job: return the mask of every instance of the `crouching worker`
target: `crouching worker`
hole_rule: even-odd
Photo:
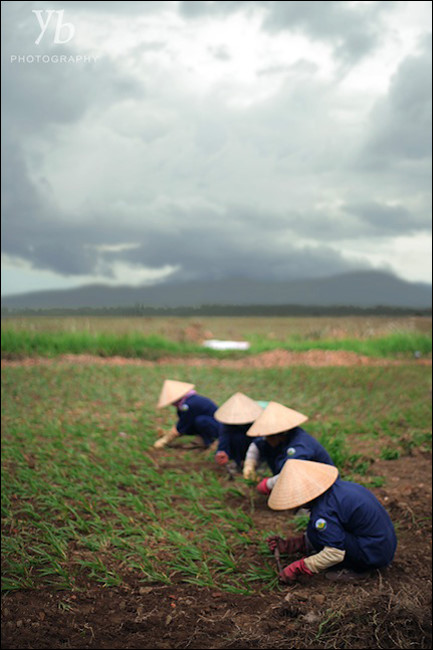
[[[251,443],[246,455],[243,472],[244,478],[253,478],[257,466],[265,460],[274,476],[263,478],[257,485],[258,492],[265,495],[270,494],[285,463],[289,458],[314,461],[332,465],[334,464],[326,449],[313,437],[304,430],[300,425],[307,421],[308,417],[296,411],[276,402],[269,402],[265,409],[247,432],[248,437],[259,436]]]
[[[219,407],[213,417],[222,424],[219,436],[218,448],[215,457],[217,464],[221,466],[228,465],[229,461],[234,462],[238,470],[242,469],[243,464],[248,448],[252,442],[251,438],[247,437],[246,432],[263,411],[263,409],[260,404],[242,393],[237,392]]]
[[[165,380],[159,398],[157,409],[170,405],[176,407],[177,417],[177,422],[170,431],[158,439],[154,444],[154,448],[162,448],[180,435],[196,436],[200,445],[207,448],[218,439],[220,426],[213,416],[218,407],[213,401],[196,393],[193,384],[172,380]]]
[[[280,580],[285,583],[295,580],[301,576],[311,576],[326,571],[326,577],[332,580],[348,581],[368,576],[372,570],[386,567],[393,559],[397,544],[396,534],[388,513],[373,494],[366,488],[358,484],[341,480],[335,467],[321,463],[299,460],[287,460],[268,500],[269,507],[274,510],[298,509],[302,506],[308,510],[310,517],[306,533],[300,536],[286,539],[276,536],[268,537],[267,542],[270,550],[290,555],[298,553],[304,556],[285,567],[279,574]]]

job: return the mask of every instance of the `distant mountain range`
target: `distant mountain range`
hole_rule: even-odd
[[[432,303],[432,286],[427,284],[406,282],[388,273],[375,271],[368,271],[344,274],[325,278],[299,280],[280,282],[260,281],[244,278],[233,278],[213,281],[167,282],[155,285],[138,287],[124,286],[112,287],[104,285],[91,285],[65,290],[40,291],[1,297],[2,308],[15,309],[53,309],[106,308],[129,307],[136,305],[151,307],[197,307],[203,305],[286,305],[374,307],[430,308]]]

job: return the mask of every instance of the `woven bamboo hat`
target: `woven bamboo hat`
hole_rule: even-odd
[[[263,411],[263,409],[258,403],[242,393],[237,392],[219,407],[214,414],[214,418],[220,422],[231,425],[246,424],[254,422],[259,417]]]
[[[191,390],[194,388],[194,384],[191,384],[174,380],[165,380],[160,394],[158,403],[156,408],[162,408],[175,402],[179,400],[187,394]]]
[[[247,435],[252,437],[261,436],[268,436],[287,431],[307,421],[308,417],[300,413],[281,404],[271,401],[247,432]]]
[[[336,480],[338,476],[338,471],[336,467],[322,463],[304,460],[288,459],[284,464],[281,472],[277,480],[268,500],[268,506],[274,510],[283,510],[296,508],[306,504],[325,492]]]

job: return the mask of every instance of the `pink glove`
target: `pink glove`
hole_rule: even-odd
[[[306,566],[303,558],[299,560],[292,563],[286,567],[279,573],[279,577],[280,581],[284,583],[288,583],[297,579],[301,575],[305,575],[312,576],[314,575]]]
[[[271,491],[267,486],[267,482],[268,478],[265,478],[260,481],[256,487],[257,491],[261,494],[266,495],[270,495]]]
[[[222,451],[216,452],[215,459],[218,465],[222,466],[228,463],[229,459],[229,457],[226,452]]]

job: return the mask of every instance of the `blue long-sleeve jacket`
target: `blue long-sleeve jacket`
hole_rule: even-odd
[[[279,474],[283,466],[287,459],[291,459],[308,460],[333,465],[334,464],[330,456],[324,447],[313,437],[300,427],[295,427],[285,434],[285,439],[278,446],[272,447],[265,436],[257,438],[253,441],[258,448],[260,453],[260,460],[264,460],[268,463],[273,475]]]
[[[325,546],[340,549],[346,552],[342,565],[360,571],[384,567],[392,561],[397,547],[397,540],[393,524],[386,510],[369,489],[357,484],[338,479],[330,488],[311,503],[311,513],[306,535],[317,552],[321,551]]]
[[[213,441],[219,437],[221,425],[213,416],[218,407],[213,401],[205,397],[195,393],[185,399],[181,406],[177,410],[178,420],[176,426],[177,430],[180,435],[187,435],[200,436],[204,441],[206,446],[209,446]]]
[[[226,452],[230,459],[234,460],[239,467],[245,458],[248,449],[251,443],[257,439],[246,436],[246,432],[251,426],[251,424],[234,425],[222,424],[219,437],[218,451],[222,451]]]

